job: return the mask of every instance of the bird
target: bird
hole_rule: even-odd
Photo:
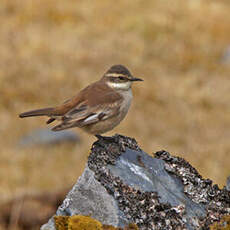
[[[81,90],[78,94],[67,100],[62,104],[57,106],[33,110],[19,114],[20,118],[39,116],[46,116],[49,118],[46,123],[49,124],[56,120],[61,122],[52,128],[52,131],[59,131],[71,128],[77,127],[82,129],[88,133],[94,135],[98,138],[103,137],[100,135],[111,130],[123,120],[129,110],[132,100],[132,83],[138,81],[143,81],[143,79],[134,77],[126,67],[122,65],[112,65],[104,74],[101,79],[89,85],[85,88]]]

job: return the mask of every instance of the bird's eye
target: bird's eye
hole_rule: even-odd
[[[119,76],[120,81],[121,80],[125,80],[125,77],[121,76]]]

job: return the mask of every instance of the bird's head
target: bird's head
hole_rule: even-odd
[[[108,86],[114,89],[119,90],[126,90],[130,89],[131,86],[134,81],[143,81],[142,79],[133,77],[129,70],[124,66],[122,65],[113,65],[104,75],[102,79],[103,80],[108,84]]]

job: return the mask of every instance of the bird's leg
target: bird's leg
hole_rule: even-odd
[[[98,134],[95,135],[95,136],[98,140],[103,138],[104,137]]]
[[[112,141],[114,141],[114,137],[104,136],[102,136],[98,134],[96,134],[95,137],[99,140]]]

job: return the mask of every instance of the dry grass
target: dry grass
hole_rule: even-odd
[[[111,64],[120,63],[128,66],[134,74],[145,79],[144,83],[134,86],[135,101],[125,121],[110,134],[117,133],[135,137],[144,150],[149,153],[165,149],[188,160],[203,176],[213,179],[216,184],[223,185],[230,172],[230,93],[229,74],[230,66],[221,64],[220,59],[223,52],[229,43],[230,33],[229,1],[209,0],[204,1],[200,0],[187,1],[181,0],[168,1],[132,0],[115,2],[103,0],[95,2],[87,1],[38,0],[34,1],[24,0],[2,0],[0,11],[1,24],[0,29],[0,118],[1,122],[0,133],[1,158],[0,163],[0,196],[2,200],[24,191],[57,189],[74,183],[83,170],[89,150],[94,138],[80,132],[83,140],[81,144],[74,146],[64,145],[56,147],[19,149],[16,145],[17,140],[26,133],[36,128],[45,127],[43,118],[19,120],[17,114],[26,110],[58,104],[74,94],[81,88],[100,77]]]

